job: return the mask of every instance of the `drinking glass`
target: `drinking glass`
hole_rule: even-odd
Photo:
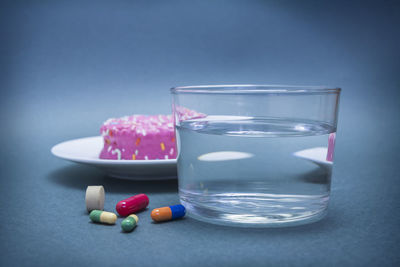
[[[216,85],[212,86],[198,86],[176,87],[171,89],[177,141],[178,155],[177,159],[180,202],[186,207],[189,216],[211,223],[249,227],[275,227],[308,223],[321,219],[326,213],[329,199],[340,89],[310,86],[256,85]]]

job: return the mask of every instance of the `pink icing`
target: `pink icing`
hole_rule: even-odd
[[[115,118],[107,120],[101,127],[100,131],[103,137],[104,142],[104,146],[100,154],[100,159],[144,160],[165,159],[172,159],[176,158],[176,148],[174,127],[173,123],[173,119],[171,115],[134,115],[120,118]]]
[[[175,113],[177,116],[179,121],[191,120],[192,119],[202,118],[206,117],[206,115],[202,113],[200,113],[194,110],[192,110],[182,106],[175,106]]]
[[[335,141],[336,133],[332,133],[329,135],[328,142],[328,148],[326,160],[332,162],[333,160],[334,153]]]

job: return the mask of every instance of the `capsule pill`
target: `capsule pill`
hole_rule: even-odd
[[[147,195],[143,194],[139,194],[120,201],[117,203],[116,207],[116,211],[122,216],[127,216],[131,214],[135,213],[144,209],[148,206],[149,202],[149,199]]]
[[[117,219],[117,215],[115,213],[103,211],[101,210],[94,210],[90,212],[90,218],[93,222],[107,224],[115,224],[115,223]]]
[[[184,217],[186,212],[184,206],[182,205],[175,205],[171,206],[154,209],[151,213],[151,217],[154,221],[159,222],[172,220]]]
[[[121,227],[124,232],[130,232],[136,227],[139,220],[137,216],[135,214],[131,214],[122,221],[121,226]]]

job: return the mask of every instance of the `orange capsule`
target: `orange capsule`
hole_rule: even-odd
[[[172,220],[185,216],[185,207],[182,205],[175,205],[171,206],[154,209],[151,213],[151,217],[154,221],[159,222],[165,221]]]

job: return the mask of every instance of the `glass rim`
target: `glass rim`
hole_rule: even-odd
[[[186,86],[180,86],[171,88],[170,90],[172,94],[306,94],[313,93],[324,94],[335,93],[339,94],[341,92],[341,88],[337,87],[315,86],[282,85],[268,85],[246,84],[237,84],[235,85],[208,85]]]

